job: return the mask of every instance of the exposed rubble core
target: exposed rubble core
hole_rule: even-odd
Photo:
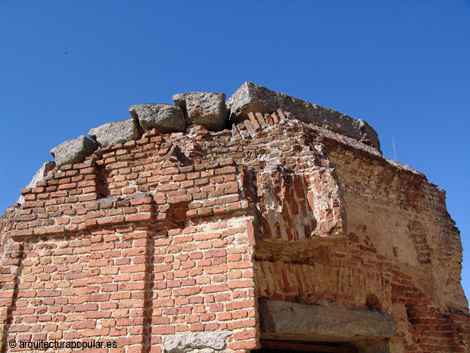
[[[226,103],[223,93],[192,92],[173,96],[176,105],[148,104],[129,108],[133,119],[107,124],[89,131],[90,140],[83,136],[55,147],[56,164],[44,165],[17,203],[6,210],[0,221],[0,250],[2,351],[21,351],[5,345],[11,340],[22,341],[91,339],[118,344],[111,352],[206,352],[248,352],[259,349],[278,348],[308,351],[377,353],[382,352],[465,352],[469,351],[470,323],[467,300],[460,284],[462,253],[460,235],[446,209],[444,192],[428,181],[423,174],[382,156],[376,132],[366,123],[328,109],[246,82]]]

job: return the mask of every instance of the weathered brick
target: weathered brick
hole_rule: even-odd
[[[299,122],[279,111],[271,114],[251,113],[248,120],[216,133],[197,125],[188,128],[188,133],[162,134],[155,129],[146,133],[142,138],[102,149],[84,163],[62,167],[31,190],[24,190],[25,201],[19,209],[7,210],[0,224],[4,245],[13,242],[1,257],[0,316],[10,335],[32,339],[82,339],[87,336],[118,340],[119,346],[114,352],[141,352],[145,342],[152,353],[162,351],[164,336],[169,334],[226,330],[232,331],[226,342],[229,352],[239,352],[258,348],[257,297],[392,313],[399,325],[392,347],[404,352],[465,351],[469,333],[466,302],[459,286],[462,252],[458,233],[446,212],[445,195],[418,173],[387,160],[371,147],[330,131]],[[446,280],[439,283],[427,269],[430,265],[435,269],[444,268]]]

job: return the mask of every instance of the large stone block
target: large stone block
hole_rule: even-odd
[[[269,339],[297,340],[314,341],[347,342],[359,340],[371,339],[375,340],[389,338],[395,335],[397,331],[397,325],[392,315],[375,311],[355,310],[339,307],[332,307],[301,304],[277,300],[259,299],[259,313],[262,338]]]
[[[92,128],[88,133],[89,137],[96,141],[100,147],[112,146],[118,143],[122,143],[131,140],[135,140],[139,138],[140,134],[138,125],[136,119],[129,119],[115,122],[108,123],[100,126],[96,128]]]
[[[93,141],[87,138],[83,134],[77,138],[70,140],[66,141],[55,147],[50,151],[51,155],[55,158],[56,166],[59,167],[65,164],[80,163],[84,161],[86,156],[91,154],[98,148],[97,144]]]
[[[167,104],[144,104],[140,105],[134,105],[129,108],[130,113],[139,124],[143,132],[149,131],[153,128],[157,128],[161,133],[176,132],[184,132],[186,128],[186,122],[184,116],[183,110],[179,107]]]
[[[228,115],[228,111],[225,102],[226,97],[224,93],[200,92],[189,92],[191,93],[179,94],[175,94],[173,98],[175,105],[181,107],[187,114],[188,122],[191,124],[197,124],[206,126],[211,130],[218,131],[223,129],[226,127]]]
[[[165,336],[163,341],[164,351],[167,353],[179,353],[202,352],[210,352],[219,351],[225,348],[227,337],[232,333],[229,331],[219,331],[215,332],[206,332],[182,334],[170,335]]]
[[[252,112],[271,113],[277,111],[280,107],[283,111],[291,113],[292,117],[304,122],[317,125],[356,139],[374,147],[380,150],[380,145],[377,133],[368,123],[361,119],[354,119],[335,110],[324,107],[278,92],[273,91],[266,88],[250,82],[245,82],[227,101],[227,106],[230,111],[230,119],[234,122],[238,122],[247,119],[247,113]]]

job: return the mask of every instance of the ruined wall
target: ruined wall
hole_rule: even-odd
[[[334,168],[344,202],[348,232],[341,238],[312,239],[289,249],[283,244],[264,246],[262,251],[257,251],[255,265],[258,281],[259,296],[302,303],[363,309],[391,313],[397,322],[398,332],[390,341],[391,352],[464,352],[468,350],[469,324],[466,298],[460,285],[462,252],[459,234],[446,210],[444,192],[428,182],[424,176],[410,168],[385,159],[379,154],[345,144],[338,144],[337,140],[323,137],[324,150]],[[294,196],[286,194],[287,198]]]
[[[224,159],[212,162],[204,158],[183,165],[177,158],[177,141],[187,147],[187,137],[176,134],[162,137],[149,132],[143,139],[101,150],[102,157],[71,166],[66,166],[24,194],[25,200],[15,222],[5,254],[11,258],[4,262],[4,272],[13,278],[19,274],[17,282],[11,281],[2,293],[11,295],[12,305],[5,302],[6,318],[4,333],[19,340],[40,340],[94,338],[106,340],[115,339],[123,351],[161,351],[162,337],[169,335],[176,341],[178,334],[193,332],[216,333],[222,343],[230,335],[233,341],[226,346],[234,350],[254,346],[255,310],[252,253],[246,223],[253,220],[246,216],[247,203],[243,201],[239,181],[239,173],[232,160]]]
[[[232,119],[233,125],[222,130],[220,122],[207,129],[196,121],[208,110],[229,114],[219,104],[226,96],[210,94],[219,103],[208,106],[208,94],[177,95],[175,102],[188,125],[183,132],[166,132],[151,126],[136,139],[144,124],[131,121],[119,123],[130,127],[125,141],[105,143],[103,138],[113,134],[111,125],[102,136],[95,128],[96,147],[77,158],[47,172],[44,178],[22,192],[25,201],[8,209],[1,220],[1,323],[3,352],[21,350],[7,346],[10,341],[69,340],[93,339],[117,344],[111,352],[247,352],[266,345],[267,340],[315,342],[367,352],[467,352],[470,338],[470,322],[466,300],[460,284],[462,252],[459,234],[445,208],[445,194],[413,169],[383,158],[371,128],[348,117],[346,127],[333,129],[329,123],[295,119],[297,114],[325,116],[326,111],[281,95],[275,104],[291,111],[264,111],[259,106],[269,92],[262,88],[248,106],[253,112],[241,108],[236,94],[228,100],[246,118]],[[298,315],[283,327],[282,318],[267,322],[287,308]],[[347,317],[348,323],[325,323],[322,317]],[[141,108],[130,108],[137,118]],[[297,320],[303,320],[304,328],[297,328]]]

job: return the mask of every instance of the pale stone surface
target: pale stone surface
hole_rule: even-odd
[[[276,300],[260,299],[259,304],[260,325],[263,338],[272,339],[289,339],[319,341],[335,341],[339,342],[368,339],[381,339],[391,337],[395,335],[397,328],[394,318],[391,314],[362,310],[354,310],[338,307],[331,307],[316,305],[308,305]]]
[[[189,93],[172,95],[175,105],[181,107],[187,114],[188,122],[191,124],[197,124],[206,126],[211,130],[218,131],[223,129],[226,127],[228,115],[228,111],[225,102],[226,97],[224,93],[202,92],[191,92]]]
[[[183,334],[170,335],[164,336],[163,343],[165,353],[179,353],[202,352],[208,353],[217,350],[222,350],[225,346],[227,337],[232,333],[229,331],[219,331],[215,332],[206,332]]]
[[[47,161],[42,164],[42,165],[35,174],[29,183],[26,187],[27,188],[34,188],[39,181],[43,181],[49,171],[53,169],[56,165],[55,163],[51,161]],[[20,195],[20,197],[17,201],[17,203],[21,203],[21,205],[24,201],[24,197]]]
[[[230,111],[230,119],[235,122],[247,119],[247,113],[252,112],[271,113],[280,108],[284,111],[289,112],[294,118],[307,123],[311,123],[354,138],[375,147],[380,150],[380,145],[377,133],[368,123],[361,119],[354,119],[337,111],[304,101],[280,92],[276,92],[250,82],[245,82],[227,101],[227,106]]]
[[[134,140],[138,139],[140,134],[138,125],[136,119],[128,119],[109,123],[102,125],[96,128],[92,128],[88,133],[89,137],[97,142],[100,147],[112,146],[118,143],[122,143],[130,140]]]
[[[86,156],[94,152],[97,148],[97,144],[93,141],[87,138],[83,134],[77,138],[70,140],[66,141],[55,147],[50,151],[51,155],[55,158],[56,166],[59,167],[65,164],[80,163],[84,161]]]
[[[184,132],[186,128],[186,122],[184,116],[183,110],[179,107],[167,104],[144,104],[140,105],[134,105],[129,108],[130,113],[139,124],[143,132],[149,131],[153,128],[157,128],[161,133],[176,132]]]

